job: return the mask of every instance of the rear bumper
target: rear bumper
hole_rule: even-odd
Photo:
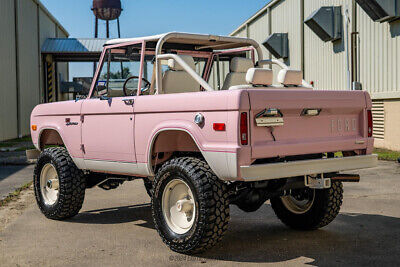
[[[351,156],[351,157],[305,160],[289,162],[275,163],[246,166],[240,166],[241,175],[244,181],[256,181],[267,180],[291,177],[323,173],[335,172],[359,169],[377,167],[378,159],[377,155],[373,154],[374,155]]]

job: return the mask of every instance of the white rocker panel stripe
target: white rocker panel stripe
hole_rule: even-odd
[[[151,168],[149,168],[148,163],[132,163],[113,161],[93,160],[89,159],[73,158],[74,163],[76,164],[79,169],[101,172],[109,172],[145,176],[154,176],[154,174],[150,172]],[[220,179],[225,180],[237,180],[237,153],[217,152],[206,152],[202,151],[203,155],[213,171]]]

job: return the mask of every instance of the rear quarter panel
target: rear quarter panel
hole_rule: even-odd
[[[240,148],[238,141],[238,133],[239,109],[249,109],[248,98],[246,92],[242,91],[217,91],[213,92],[187,93],[166,95],[140,96],[136,100],[134,108],[135,118],[135,144],[137,159],[138,163],[146,163],[150,162],[151,148],[156,136],[162,131],[171,130],[179,130],[184,131],[190,134],[205,157],[209,157],[208,162],[210,166],[217,174],[221,178],[229,179],[233,177],[237,178],[237,167],[231,168],[233,160],[236,166],[237,154]],[[201,113],[205,117],[204,125],[200,126],[193,122],[197,113]],[[213,130],[213,123],[226,123],[226,131],[217,131]]]

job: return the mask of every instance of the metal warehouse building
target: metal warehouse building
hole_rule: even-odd
[[[269,50],[263,47],[266,58],[279,58],[293,69],[303,70],[305,80],[313,82],[316,89],[325,89],[340,90],[359,89],[361,84],[363,90],[370,92],[373,102],[375,146],[400,151],[400,0],[274,0],[265,6],[231,33],[232,36],[250,37],[261,43],[265,41]]]
[[[35,105],[50,100],[45,98],[45,92],[40,88],[45,88],[44,83],[44,76],[51,71],[53,79],[49,83],[56,84],[59,80],[68,79],[68,63],[63,63],[51,64],[48,66],[44,66],[41,56],[41,48],[46,39],[59,37],[63,38],[68,37],[68,33],[60,24],[38,0],[0,0],[0,75],[0,141],[24,136],[30,134],[30,114]],[[57,95],[57,88],[53,93],[53,100],[62,100]]]

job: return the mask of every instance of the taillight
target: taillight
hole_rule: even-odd
[[[368,121],[368,137],[372,137],[373,133],[373,124],[372,111],[370,110],[367,111]]]
[[[246,112],[242,112],[240,118],[240,135],[241,145],[248,145],[248,125],[247,114]]]

